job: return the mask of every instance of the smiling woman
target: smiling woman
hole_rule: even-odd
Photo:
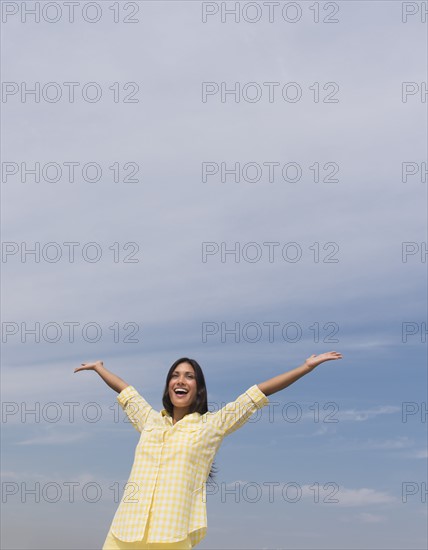
[[[252,414],[269,403],[267,396],[288,386],[323,362],[342,358],[341,354],[334,351],[317,356],[312,355],[299,367],[259,384],[255,384],[217,412],[209,412],[207,405],[207,392],[202,369],[194,359],[183,357],[174,362],[168,372],[162,401],[165,408],[159,412],[154,410],[135,388],[103,367],[103,362],[87,363],[74,370],[95,370],[111,388],[118,392],[117,400],[135,428],[140,434],[129,479],[105,540],[102,550],[189,549],[194,547],[206,536],[207,526],[206,501],[206,480],[212,476],[211,468],[216,454],[224,438],[244,425]]]
[[[193,359],[182,358],[174,363],[170,369],[167,378],[168,400],[164,393],[164,406],[170,413],[173,419],[173,424],[182,419],[185,415],[195,411],[197,408],[195,398],[199,387],[202,395],[204,389],[204,394],[206,399],[206,390],[202,370],[196,374],[197,366],[196,360],[192,365]],[[194,410],[190,410],[195,403]],[[199,383],[196,382],[198,377]]]

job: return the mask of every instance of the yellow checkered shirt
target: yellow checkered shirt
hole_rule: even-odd
[[[167,543],[178,542],[189,536],[193,547],[205,537],[207,529],[206,498],[206,482],[216,453],[225,437],[244,425],[253,413],[269,403],[267,396],[254,384],[234,401],[227,404],[218,411],[201,414],[197,412],[189,414],[174,424],[171,417],[164,408],[161,412],[155,411],[133,386],[129,385],[117,395],[117,400],[133,425],[141,434],[136,449],[132,469],[121,500],[111,525],[111,531],[119,539],[125,542],[134,542],[143,539],[150,509],[151,513],[147,542]]]

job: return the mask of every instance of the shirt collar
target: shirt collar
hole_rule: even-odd
[[[188,423],[194,423],[198,422],[199,418],[202,415],[198,412],[194,412],[186,415],[180,421],[180,422],[184,420]],[[162,409],[161,412],[162,417],[166,419],[167,423],[168,421],[172,426],[172,418],[166,409]]]
[[[170,416],[166,409],[162,409],[161,411],[161,415],[164,416]]]

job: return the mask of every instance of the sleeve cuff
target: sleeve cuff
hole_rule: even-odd
[[[253,401],[257,408],[261,408],[266,405],[269,404],[269,400],[267,396],[261,391],[257,385],[258,384],[255,384],[246,391],[246,393],[251,399]]]
[[[117,400],[122,407],[125,407],[127,401],[132,397],[138,394],[137,390],[133,387],[133,386],[129,385],[121,391],[116,397]]]

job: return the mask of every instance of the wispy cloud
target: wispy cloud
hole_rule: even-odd
[[[38,436],[14,443],[17,445],[65,445],[88,439],[90,434],[83,432],[78,433],[70,434],[66,434],[62,433],[58,434],[54,433],[46,435]]]
[[[386,521],[387,517],[382,515],[365,512],[361,512],[361,513],[349,515],[350,516],[340,517],[340,521],[344,523],[353,523],[351,524],[359,523],[378,524]]]
[[[398,502],[398,498],[386,492],[370,488],[350,489],[341,486],[337,495],[339,506],[350,507],[374,505],[385,504],[389,504]]]
[[[382,440],[368,440],[367,442],[363,442],[359,444],[360,448],[371,449],[380,449],[390,450],[408,448],[414,444],[413,440],[412,440],[407,437],[398,437],[394,439]]]
[[[426,449],[416,450],[406,453],[404,456],[407,458],[420,459],[428,459],[428,449],[424,448]]]
[[[101,479],[99,476],[88,472],[82,472],[74,474],[68,471],[62,474],[57,471],[53,472],[49,475],[31,470],[3,470],[0,475],[3,480],[12,481],[37,481],[41,483],[62,482],[66,479],[73,478],[73,481],[81,483],[97,482]]]
[[[364,512],[361,513],[356,516],[356,519],[364,523],[379,523],[384,522],[386,518],[383,516],[375,514]]]
[[[397,406],[384,405],[376,408],[370,409],[351,409],[340,411],[337,413],[340,421],[355,421],[357,422],[364,421],[377,417],[375,416],[393,414],[401,412],[401,408]]]

